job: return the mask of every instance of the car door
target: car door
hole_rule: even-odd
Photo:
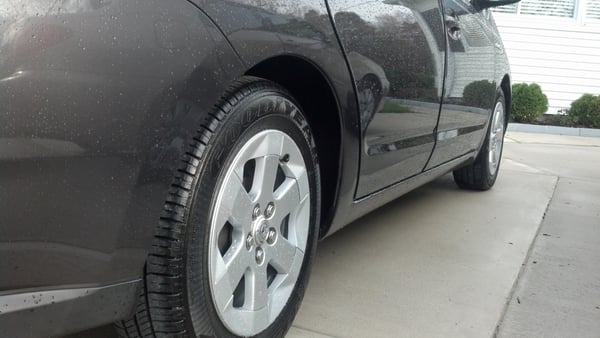
[[[500,44],[495,47],[490,14],[489,10],[476,10],[468,0],[442,0],[448,46],[446,79],[441,113],[436,136],[437,140],[435,149],[429,162],[427,168],[432,168],[459,156],[477,150],[481,144],[494,103],[499,84],[495,83],[495,48],[501,48]]]
[[[432,152],[435,140],[434,133],[438,117],[443,87],[445,48],[444,30],[440,8],[437,0],[386,0],[376,1],[354,0],[329,0],[330,11],[354,78],[358,100],[362,140],[359,181],[356,196],[361,197],[422,172]]]

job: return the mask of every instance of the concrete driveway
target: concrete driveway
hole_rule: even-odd
[[[397,200],[361,219],[319,243],[310,285],[301,308],[288,337],[469,337],[600,336],[600,183],[600,139],[510,132],[507,136],[501,172],[495,187],[486,193],[459,190],[448,175]],[[110,327],[104,327],[70,337],[108,337],[115,334]]]
[[[289,337],[489,337],[497,334],[502,337],[535,337],[600,336],[600,199],[600,139],[514,132],[507,135],[501,172],[495,187],[489,192],[460,191],[448,175],[395,201],[358,221],[320,243],[309,289]]]

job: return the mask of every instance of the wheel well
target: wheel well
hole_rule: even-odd
[[[278,56],[264,61],[256,65],[246,72],[246,74],[267,79],[279,84],[288,90],[298,102],[307,118],[317,145],[321,175],[322,195],[322,209],[320,227],[320,238],[326,233],[331,223],[338,188],[341,145],[341,123],[337,101],[332,89],[323,73],[313,64],[301,58],[293,56]]]
[[[511,98],[512,92],[511,88],[510,79],[508,75],[505,75],[503,79],[501,84],[501,88],[505,97],[505,101],[506,107],[505,106],[506,114],[505,122],[507,125],[510,117],[511,103]]]

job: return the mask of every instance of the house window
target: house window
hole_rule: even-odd
[[[523,0],[519,3],[500,7],[494,10],[499,12],[529,15],[550,16],[572,18],[575,16],[576,0]],[[599,0],[587,0],[591,2],[598,2]]]
[[[570,18],[574,17],[575,11],[575,0],[523,0],[520,7],[520,13],[528,15],[537,15],[548,16],[565,17]]]
[[[509,5],[493,8],[494,12],[522,15],[548,16],[552,17],[577,18],[579,22],[587,23],[600,24],[600,0],[522,0],[521,2]]]
[[[508,13],[512,13],[516,14],[518,11],[518,5],[516,2],[515,4],[507,5],[493,8],[494,13],[495,12]]]

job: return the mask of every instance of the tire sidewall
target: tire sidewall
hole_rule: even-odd
[[[295,286],[286,304],[274,322],[257,336],[263,337],[284,336],[299,307],[307,284],[317,239],[320,201],[318,165],[314,143],[306,120],[291,97],[282,90],[270,89],[244,93],[242,99],[230,107],[223,120],[215,130],[207,146],[203,160],[204,164],[200,169],[194,189],[194,196],[189,212],[185,264],[186,269],[185,288],[189,319],[193,332],[197,335],[212,335],[220,337],[235,336],[222,323],[212,300],[208,269],[211,214],[214,208],[218,190],[223,181],[226,172],[236,154],[251,137],[266,129],[276,129],[290,136],[299,147],[305,162],[309,181],[311,208],[308,237],[302,267]]]

